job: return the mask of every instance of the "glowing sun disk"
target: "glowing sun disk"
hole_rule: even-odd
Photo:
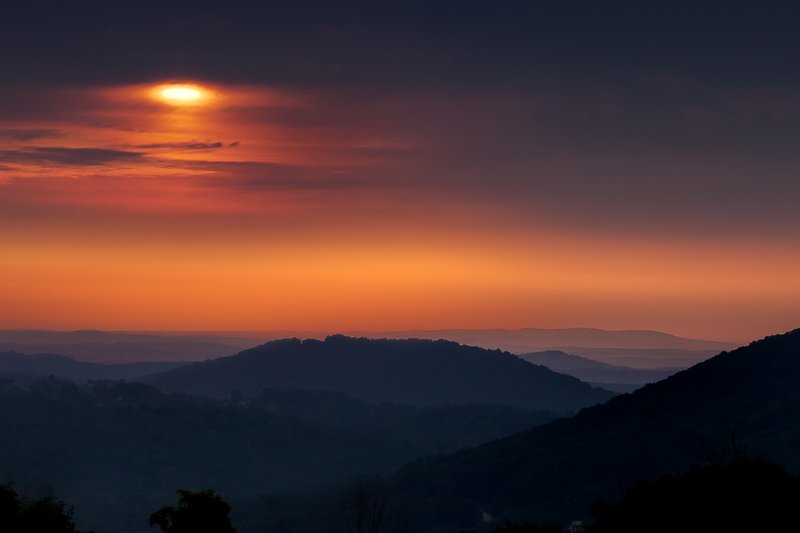
[[[211,98],[210,92],[202,87],[195,85],[180,84],[182,85],[167,85],[161,86],[156,89],[155,95],[158,99],[170,104],[177,105],[198,105],[204,103]]]

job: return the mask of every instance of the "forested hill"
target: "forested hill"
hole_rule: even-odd
[[[376,340],[336,335],[322,341],[290,339],[271,342],[230,356],[191,365],[151,376],[148,381],[167,391],[227,398],[234,388],[248,396],[254,396],[266,388],[293,388],[342,392],[367,400],[419,405],[470,404],[500,404],[562,412],[569,412],[608,400],[614,393],[591,386],[576,379],[527,362],[509,353],[467,346],[444,340]]]
[[[496,517],[558,522],[586,517],[592,502],[600,498],[614,498],[636,480],[656,477],[665,472],[681,472],[693,463],[717,462],[744,453],[782,463],[793,474],[800,469],[800,332],[795,330],[719,355],[660,382],[580,412],[577,416],[457,453],[418,461],[405,467],[395,480],[415,503],[424,523],[467,528],[479,521],[484,512]]]

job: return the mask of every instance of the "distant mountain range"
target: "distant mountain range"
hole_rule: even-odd
[[[462,329],[348,333],[354,336],[397,339],[417,338],[434,340],[443,339],[490,349],[500,349],[518,354],[550,350],[558,350],[611,364],[640,368],[687,367],[726,349],[735,348],[733,344],[723,342],[689,339],[654,331],[612,331],[588,328],[545,329],[526,328],[517,330],[499,329],[480,330]],[[13,351],[23,353],[55,353],[86,361],[105,363],[156,361],[197,361],[228,355],[270,340],[292,337],[324,339],[328,334],[316,332],[170,332],[152,333],[130,332],[108,332],[85,330],[69,332],[30,330],[0,330],[0,351]]]
[[[650,370],[611,365],[560,351],[545,351],[519,355],[521,358],[534,364],[544,365],[554,371],[570,375],[592,384],[617,392],[630,392],[646,384],[660,381],[684,368],[670,368]]]
[[[489,342],[497,344],[496,348],[514,352],[526,346],[557,346],[568,345],[595,348],[666,349],[691,350],[719,350],[733,346],[725,342],[685,338],[657,331],[645,330],[606,330],[594,328],[562,328],[554,329],[532,328],[520,329],[451,329],[441,330],[414,330],[372,333],[371,336],[380,335],[389,338],[443,338],[480,346]]]
[[[365,400],[417,405],[482,404],[500,404],[559,412],[569,412],[610,399],[614,393],[591,386],[576,379],[527,362],[509,353],[461,345],[451,341],[411,340],[376,340],[339,336],[328,337],[324,341],[289,339],[270,342],[232,356],[193,364],[148,377],[146,381],[166,391],[227,398],[234,388],[248,396],[259,395],[264,388],[294,388],[323,391],[340,391]]]
[[[524,328],[515,330],[501,329],[485,329],[416,330],[374,333],[370,335],[391,338],[405,338],[446,339],[469,345],[508,351],[517,354],[554,350],[582,356],[610,364],[622,365],[637,368],[654,369],[666,367],[688,367],[722,351],[737,347],[733,343],[685,338],[656,331],[642,330],[624,330],[616,331],[591,328],[566,328],[558,329]]]
[[[742,348],[723,353],[671,377],[595,407],[585,409],[576,416],[455,454],[420,460],[405,467],[396,477],[396,485],[410,495],[422,519],[428,527],[459,528],[481,527],[484,517],[564,523],[572,519],[585,518],[592,502],[601,498],[613,499],[636,480],[654,478],[665,472],[681,472],[693,463],[713,462],[743,452],[780,463],[792,473],[800,472],[800,330],[769,337]]]
[[[562,346],[558,350],[592,360],[616,366],[621,366],[646,370],[659,370],[665,368],[679,368],[684,369],[703,361],[717,354],[721,351],[737,347],[732,345],[724,349],[710,350],[655,349],[618,348],[594,348],[578,346]]]
[[[51,353],[67,356],[84,361],[110,364],[136,362],[165,361],[194,361],[227,355],[257,344],[255,340],[243,337],[210,335],[180,335],[106,332],[93,330],[84,330],[68,332],[33,330],[0,330],[0,352],[15,352],[28,354]]]

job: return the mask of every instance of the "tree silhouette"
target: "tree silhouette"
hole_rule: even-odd
[[[19,496],[11,485],[3,484],[0,487],[0,531],[11,533],[80,533],[75,527],[72,517],[72,507],[67,507],[65,503],[52,497],[46,497],[32,501],[24,497]]]
[[[151,514],[149,521],[151,527],[158,526],[165,533],[236,533],[228,517],[232,506],[211,490],[194,492],[182,489],[177,491],[178,497],[178,503],[176,507],[170,506],[164,507]]]
[[[348,530],[352,533],[405,533],[412,530],[410,511],[409,507],[395,495],[385,481],[377,478],[368,479],[358,478],[351,482],[350,488],[346,503],[349,513],[350,526]]]

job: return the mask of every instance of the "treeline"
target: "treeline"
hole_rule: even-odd
[[[19,495],[11,484],[0,484],[0,531],[7,533],[82,533],[75,528],[72,509],[63,502],[51,496],[36,499],[32,499]]]
[[[50,496],[34,499],[30,499],[17,493],[12,484],[0,484],[0,531],[7,533],[83,533],[76,529],[73,517],[73,508],[57,498]],[[176,506],[164,506],[150,515],[149,521],[150,527],[158,527],[164,533],[235,533],[230,518],[231,505],[213,491],[207,490],[196,492],[185,490],[178,490],[178,502]]]

